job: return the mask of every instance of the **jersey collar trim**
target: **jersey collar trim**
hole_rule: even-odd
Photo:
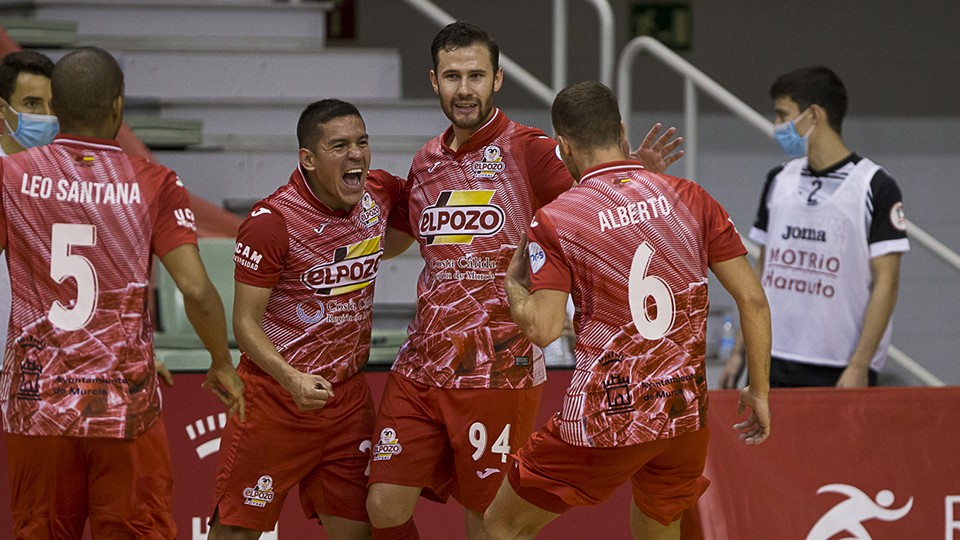
[[[453,125],[449,126],[443,133],[440,141],[442,149],[445,152],[459,155],[468,152],[484,147],[502,133],[509,124],[509,120],[506,116],[499,108],[495,108],[492,117],[482,126],[463,144],[455,151],[451,150],[447,141],[452,140],[453,134]]]
[[[643,166],[636,161],[622,160],[606,163],[587,169],[580,180],[581,183],[597,177],[601,175],[623,173],[635,170],[645,170]]]
[[[290,181],[305,200],[317,209],[332,216],[341,218],[349,216],[352,212],[353,208],[349,210],[334,210],[330,208],[313,193],[306,180],[306,176],[298,163],[297,169],[291,174]]]
[[[121,146],[114,140],[82,136],[71,134],[58,134],[55,138],[55,142],[66,145],[84,147],[93,149],[117,151],[123,152]]]

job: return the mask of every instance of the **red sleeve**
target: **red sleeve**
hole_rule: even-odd
[[[189,204],[189,194],[180,180],[170,169],[160,169],[148,172],[162,175],[156,201],[157,210],[153,237],[151,242],[154,254],[158,257],[162,257],[178,246],[190,243],[197,244],[195,216]]]
[[[746,250],[732,220],[723,207],[702,188],[698,188],[704,211],[704,225],[707,239],[708,264],[727,260],[747,254]]]
[[[572,272],[563,254],[558,235],[554,226],[545,213],[541,210],[536,212],[533,220],[528,230],[528,251],[530,260],[531,292],[543,289],[555,290],[570,293],[572,285]]]
[[[395,209],[405,188],[405,183],[403,179],[392,174],[384,170],[373,170],[371,175],[373,179],[379,186],[379,191],[382,195],[388,210],[389,214],[387,219],[389,220]]]
[[[554,139],[541,134],[530,139],[525,147],[525,159],[527,166],[528,178],[533,192],[540,206],[544,206],[569,189],[573,185],[574,180],[558,155],[557,144]]]
[[[241,225],[238,234],[234,257],[235,267],[235,280],[248,285],[267,288],[272,288],[277,282],[283,269],[283,262],[289,248],[289,237],[283,216],[275,209],[263,204],[257,204]]]
[[[388,219],[388,225],[411,236],[415,236],[409,222],[409,201],[412,179],[409,175],[406,182],[401,182],[401,187],[391,208]]]

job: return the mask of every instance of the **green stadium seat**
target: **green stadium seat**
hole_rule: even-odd
[[[203,140],[203,120],[162,118],[157,116],[147,116],[125,115],[124,119],[127,124],[147,147],[154,149],[182,149],[189,146],[201,144]]]
[[[154,281],[156,292],[157,318],[154,339],[156,349],[198,349],[206,355],[202,342],[193,329],[185,313],[183,297],[177,288],[172,278],[160,262],[156,261],[154,268]],[[234,238],[202,238],[198,240],[201,257],[208,275],[220,294],[226,314],[228,341],[231,347],[237,347],[232,326],[232,314],[234,294],[234,270],[233,255],[235,243]]]
[[[46,20],[24,17],[2,17],[0,23],[11,38],[25,48],[62,47],[73,45],[76,41],[76,34],[78,25],[77,21]]]

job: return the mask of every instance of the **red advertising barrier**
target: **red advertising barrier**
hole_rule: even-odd
[[[733,391],[712,392],[710,399],[711,442],[706,474],[713,482],[701,500],[699,508],[705,537],[711,540],[781,539],[832,540],[836,538],[878,539],[960,539],[960,388],[890,388],[864,389],[802,389],[775,391],[771,395],[772,436],[759,447],[743,448],[736,439],[717,435],[736,422],[737,393]]]
[[[960,388],[883,388],[864,390],[821,389],[774,391],[771,397],[774,418],[772,438],[759,447],[742,447],[730,426],[741,419],[736,415],[736,391],[711,391],[709,420],[712,430],[707,475],[712,481],[698,509],[705,540],[782,539],[833,540],[838,538],[887,539],[899,538],[960,540]],[[222,405],[200,386],[203,374],[177,373],[174,387],[164,387],[165,420],[174,461],[175,507],[179,539],[206,539],[206,518],[212,502],[212,485],[218,466],[219,437],[226,419]],[[625,486],[601,506],[571,510],[544,529],[540,539],[629,538],[628,513],[631,491]],[[442,505],[421,499],[415,518],[424,539],[463,538],[463,511],[457,503]],[[320,527],[304,518],[293,494],[286,504],[276,533],[263,534],[265,540],[326,538]],[[559,409],[570,372],[551,370],[541,406],[540,422]],[[10,506],[5,467],[0,467],[0,538],[9,537]],[[366,373],[374,397],[381,395],[386,372]],[[685,524],[683,539],[701,539],[693,518]],[[4,447],[0,443],[0,460],[6,461]]]

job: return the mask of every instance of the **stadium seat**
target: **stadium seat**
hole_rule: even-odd
[[[202,342],[191,326],[184,309],[184,301],[171,276],[158,261],[154,267],[154,281],[156,289],[157,319],[154,340],[156,349],[198,349],[205,355]],[[232,313],[234,293],[234,285],[233,274],[234,270],[233,255],[235,240],[231,238],[199,238],[200,254],[207,272],[218,291],[225,308],[227,324],[228,342],[233,349],[237,346],[232,327]]]

